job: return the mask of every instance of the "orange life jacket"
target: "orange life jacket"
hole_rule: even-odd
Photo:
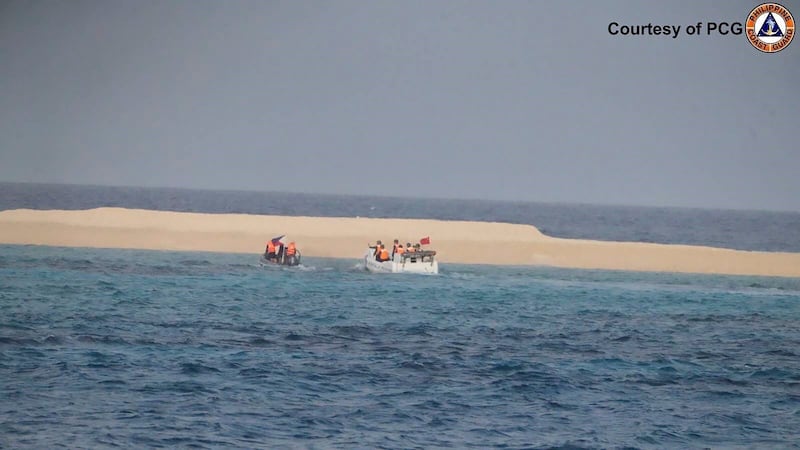
[[[286,249],[286,255],[294,255],[296,252],[296,245],[293,243],[289,243]]]
[[[276,249],[274,242],[270,241],[267,245],[267,252],[270,253],[275,253]]]
[[[389,252],[384,248],[382,248],[380,254],[380,259],[381,261],[385,261],[389,260]]]
[[[395,252],[396,254],[400,254],[402,255],[405,251],[405,250],[402,245],[398,245]]]

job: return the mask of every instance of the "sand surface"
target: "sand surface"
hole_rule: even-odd
[[[431,220],[269,216],[262,215],[185,213],[114,208],[100,208],[80,211],[0,210],[0,243],[82,247],[123,248],[250,253],[257,254],[263,252],[266,240],[285,233],[284,242],[295,241],[304,256],[347,258],[361,258],[368,244],[380,239],[389,244],[394,238],[413,243],[428,235],[432,243],[427,248],[436,250],[441,263],[536,265],[576,268],[800,277],[800,253],[749,252],[698,246],[596,241],[554,238],[543,235],[534,226],[499,223]]]

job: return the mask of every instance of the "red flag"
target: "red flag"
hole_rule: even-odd
[[[430,243],[430,237],[425,237],[421,239],[420,240],[420,244],[423,245],[429,245]]]

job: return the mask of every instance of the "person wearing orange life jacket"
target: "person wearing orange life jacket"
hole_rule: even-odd
[[[381,248],[378,261],[382,262],[390,260],[390,256],[388,251],[386,248],[382,247]]]
[[[388,252],[383,244],[379,244],[377,248],[376,247],[375,257],[376,261],[382,261],[382,253],[385,252],[388,256]]]
[[[411,243],[407,243],[405,249],[406,252],[414,252],[415,250]]]
[[[376,261],[380,261],[380,252],[383,247],[382,242],[381,240],[377,240],[375,246],[369,245],[368,243],[368,248],[373,249],[374,249],[373,254],[374,257]]]
[[[267,260],[274,260],[276,257],[276,247],[274,241],[270,241],[267,243],[266,256]]]
[[[398,244],[395,250],[395,255],[397,255],[402,256],[405,252],[405,250],[402,244]],[[392,259],[394,259],[393,257]]]
[[[294,241],[291,241],[286,247],[284,255],[284,264],[290,265],[294,265],[297,263],[296,258],[297,250],[296,245]]]

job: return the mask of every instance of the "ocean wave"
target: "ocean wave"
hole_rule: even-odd
[[[183,363],[180,365],[181,369],[181,373],[187,375],[196,375],[212,373],[221,373],[221,371],[215,367],[210,366],[199,363]]]
[[[506,270],[493,267],[468,267],[435,278],[379,277],[349,271],[349,262],[330,262],[331,270],[262,270],[251,265],[252,255],[213,257],[164,252],[119,253],[101,250],[60,250],[59,258],[96,261],[80,270],[69,270],[44,262],[50,249],[18,249],[36,261],[12,267],[0,298],[0,375],[7,401],[0,409],[5,421],[2,441],[9,448],[51,448],[61,441],[78,448],[122,446],[259,447],[389,448],[408,447],[486,448],[631,447],[791,447],[797,439],[798,363],[800,295],[792,290],[763,294],[774,285],[747,286],[752,280],[592,272]],[[119,261],[103,272],[99,260]],[[123,423],[112,431],[97,425],[102,423]]]

